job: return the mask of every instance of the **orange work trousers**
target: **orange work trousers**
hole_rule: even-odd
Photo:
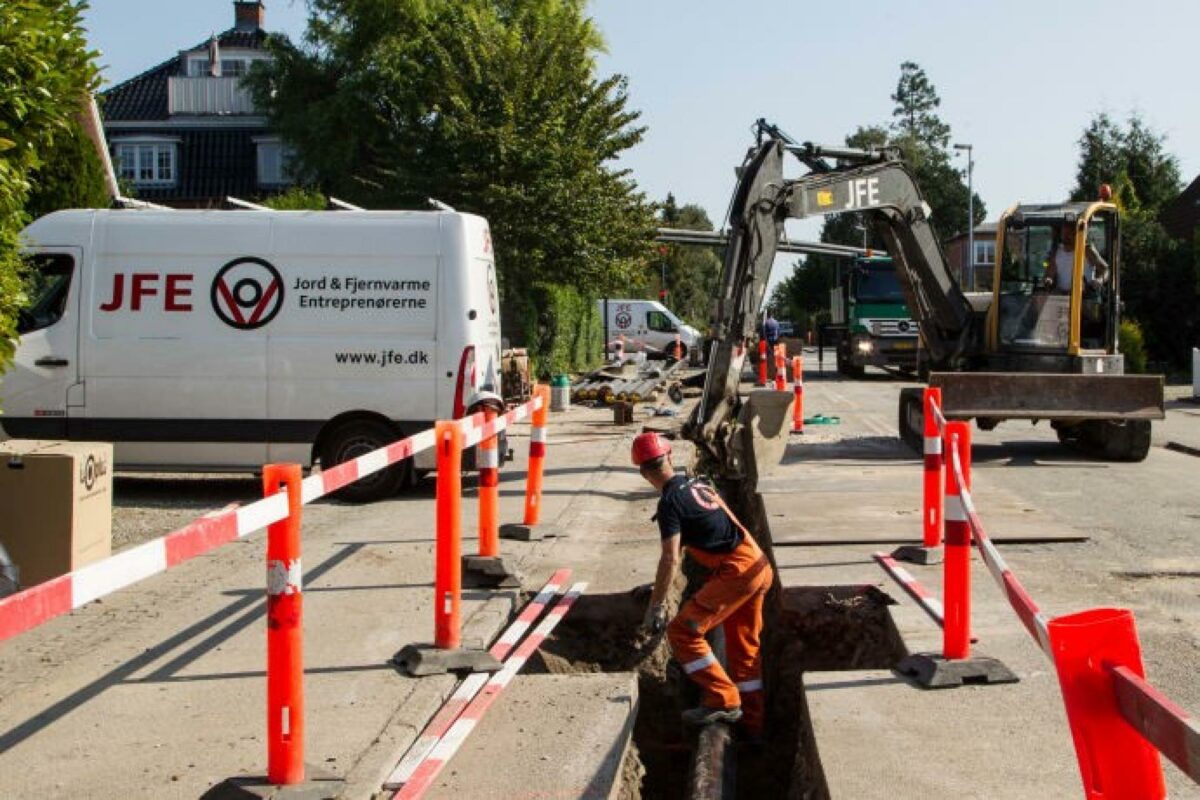
[[[773,581],[773,573],[763,553],[749,536],[744,536],[741,544],[731,553],[717,555],[689,548],[689,555],[713,571],[703,587],[684,604],[667,628],[667,636],[674,656],[686,673],[702,690],[702,705],[715,708],[742,707],[742,723],[749,732],[761,733],[764,709],[760,643],[763,600]],[[715,658],[704,636],[718,625],[723,626],[727,672]]]

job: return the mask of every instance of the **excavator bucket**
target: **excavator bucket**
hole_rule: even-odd
[[[754,389],[742,404],[730,448],[743,475],[753,480],[768,476],[780,462],[786,449],[795,394],[786,391],[782,392],[769,389]]]

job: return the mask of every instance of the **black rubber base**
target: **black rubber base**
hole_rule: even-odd
[[[449,649],[441,649],[429,644],[413,645],[405,646],[393,656],[392,663],[399,667],[412,677],[420,677],[451,672],[456,673],[496,672],[503,667],[501,663],[487,651],[463,648]]]
[[[897,673],[911,678],[921,687],[929,689],[955,688],[967,685],[989,685],[1019,682],[1019,678],[998,660],[989,657],[977,656],[960,660],[946,660],[939,655],[929,654],[913,654],[903,659],[896,668]]]
[[[520,523],[508,523],[500,525],[499,538],[516,541],[540,541],[546,538],[557,538],[562,536],[561,530],[556,526],[545,524],[541,524],[534,526],[527,525]]]
[[[343,779],[310,765],[305,764],[306,779],[302,783],[286,786],[270,784],[265,776],[241,776],[227,779],[212,787],[201,796],[201,800],[332,800],[341,796],[346,784]]]
[[[927,548],[922,545],[902,545],[894,550],[891,555],[895,560],[922,565],[931,565],[943,563],[943,550],[939,548]]]
[[[468,555],[462,557],[461,564],[462,584],[464,588],[522,588],[522,579],[520,573],[500,556],[490,557]]]

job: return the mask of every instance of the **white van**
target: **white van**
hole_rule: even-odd
[[[697,329],[683,322],[660,302],[640,299],[610,299],[597,300],[602,321],[607,311],[606,333],[609,351],[613,350],[617,341],[624,337],[625,352],[645,351],[651,354],[671,354],[678,333],[684,358],[694,349],[702,348],[702,336]]]
[[[38,271],[34,301],[19,321],[21,337],[13,365],[0,381],[0,423],[8,437],[111,441],[117,468],[144,470],[247,471],[270,462],[335,464],[431,426],[435,420],[461,416],[477,390],[498,391],[501,338],[495,268],[488,223],[478,216],[448,212],[71,210],[53,213],[32,223],[24,232],[25,250]],[[404,464],[353,484],[342,496],[361,501],[390,494],[409,476]],[[432,454],[422,455],[415,468],[432,468]]]

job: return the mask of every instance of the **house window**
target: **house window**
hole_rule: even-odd
[[[974,242],[974,264],[979,265],[992,265],[995,260],[995,240],[978,240]]]
[[[266,186],[287,184],[291,182],[290,170],[292,158],[292,151],[278,139],[257,139],[257,162],[258,184]]]
[[[210,60],[207,58],[191,58],[188,63],[188,75],[191,77],[204,77],[210,75]]]
[[[174,142],[124,142],[116,144],[115,151],[120,178],[139,186],[171,185],[176,181],[176,146]]]
[[[222,76],[240,77],[246,75],[249,70],[249,61],[242,59],[221,59],[221,72]]]

